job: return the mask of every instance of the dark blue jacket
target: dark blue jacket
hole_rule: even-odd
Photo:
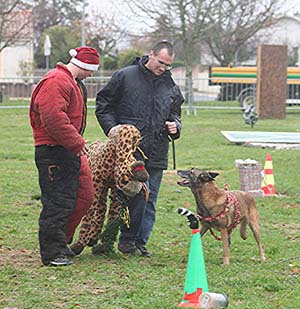
[[[180,137],[181,123],[181,106],[184,100],[180,90],[171,77],[171,72],[166,71],[158,77],[145,67],[148,57],[144,56],[142,59],[137,58],[135,64],[124,68],[114,73],[108,84],[98,92],[96,100],[96,111],[95,113],[99,123],[106,134],[108,134],[109,130],[118,124],[133,124],[139,129],[143,138],[139,146],[147,157],[146,166],[166,169],[168,160],[168,150],[169,140],[165,125],[165,121],[175,121],[177,125],[177,134],[171,136],[171,138],[176,139]],[[137,153],[138,160],[140,159]]]

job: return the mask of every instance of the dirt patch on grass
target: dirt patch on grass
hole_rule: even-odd
[[[300,208],[300,204],[288,204],[281,206],[286,209],[299,209]]]
[[[275,228],[276,227],[286,234],[287,234],[288,240],[295,241],[299,241],[300,239],[299,232],[300,228],[300,224],[293,223],[289,224],[285,223],[277,223],[279,224],[274,224]]]
[[[163,173],[165,175],[177,175],[177,170],[164,170]]]
[[[1,245],[0,250],[0,267],[9,265],[13,266],[17,268],[30,267],[35,268],[41,266],[40,256],[39,255],[39,251],[37,250],[31,250],[33,251],[23,248],[18,250],[8,247],[2,247]]]
[[[175,171],[171,170],[173,171],[164,171],[163,176],[164,174],[162,181],[164,184],[177,186],[180,187],[177,185],[177,181],[179,178],[177,175],[177,171]]]

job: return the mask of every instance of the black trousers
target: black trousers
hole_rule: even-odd
[[[39,183],[41,191],[41,200],[43,208],[40,214],[39,221],[39,241],[42,263],[47,264],[53,259],[64,255],[67,249],[65,232],[68,219],[76,207],[77,193],[79,182],[80,162],[80,158],[61,146],[51,146],[44,145],[35,147],[35,161],[39,174]]]

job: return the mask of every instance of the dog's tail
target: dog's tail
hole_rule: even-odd
[[[197,217],[194,213],[189,210],[185,208],[178,208],[178,214],[182,215],[187,217],[189,224],[190,228],[193,229],[198,229],[199,227],[199,221]]]

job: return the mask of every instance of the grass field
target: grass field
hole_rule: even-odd
[[[1,109],[0,174],[0,308],[37,309],[69,308],[102,309],[149,309],[174,308],[183,298],[185,278],[191,233],[184,218],[177,214],[177,207],[188,207],[194,211],[194,201],[191,193],[188,189],[180,188],[176,183],[178,178],[172,170],[172,160],[170,160],[170,170],[165,174],[157,207],[157,222],[148,246],[154,254],[153,258],[126,257],[117,252],[109,256],[94,256],[89,247],[79,256],[75,258],[75,264],[69,267],[61,268],[42,267],[40,263],[37,238],[38,228],[38,218],[41,208],[37,178],[37,173],[34,163],[31,131],[28,118],[28,109]],[[231,249],[231,265],[227,267],[222,265],[222,254],[221,243],[217,241],[208,233],[202,240],[209,291],[229,295],[229,309],[269,309],[273,308],[292,309],[299,308],[300,274],[300,237],[299,150],[275,150],[247,147],[231,144],[221,135],[220,130],[243,130],[299,132],[299,111],[289,111],[285,120],[270,120],[258,121],[253,130],[243,123],[241,112],[237,110],[199,110],[196,116],[183,116],[183,128],[182,137],[176,144],[177,169],[196,167],[220,172],[216,182],[221,188],[224,183],[229,183],[231,189],[239,189],[239,175],[234,160],[251,158],[260,161],[263,165],[267,152],[272,155],[276,190],[281,197],[266,197],[257,199],[260,216],[261,233],[267,260],[263,265],[259,261],[258,250],[252,234],[245,242],[240,237],[237,229],[233,231]],[[105,139],[94,117],[93,109],[89,109],[88,120],[85,138],[90,141],[97,139]]]

